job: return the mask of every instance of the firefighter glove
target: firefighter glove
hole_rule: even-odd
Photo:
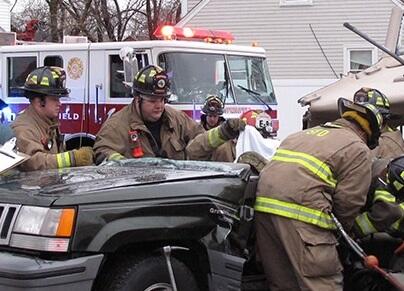
[[[93,151],[92,147],[82,147],[82,148],[75,150],[71,151],[72,155],[71,154],[73,162],[72,165],[75,166],[85,166],[92,165],[93,163]]]
[[[110,161],[116,161],[120,160],[125,159],[125,157],[119,153],[115,152],[113,153],[109,156],[107,160]]]
[[[228,140],[232,139],[237,138],[240,132],[241,131],[245,129],[245,125],[246,125],[244,121],[238,118],[230,118],[220,125],[220,132],[223,138],[227,139]]]

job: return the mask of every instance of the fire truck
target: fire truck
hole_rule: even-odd
[[[62,99],[62,107],[59,115],[61,130],[65,135],[66,144],[69,149],[85,145],[92,145],[100,126],[113,114],[132,101],[130,87],[125,85],[125,76],[123,50],[130,48],[132,55],[132,62],[137,70],[150,64],[159,65],[167,71],[170,79],[172,94],[168,105],[184,111],[195,120],[199,120],[203,103],[207,95],[217,95],[225,101],[224,117],[238,117],[242,112],[252,109],[262,109],[268,112],[272,119],[273,136],[279,128],[277,117],[277,104],[269,72],[264,49],[253,45],[243,46],[231,44],[233,36],[227,32],[164,26],[155,33],[159,40],[118,42],[13,45],[0,47],[0,96],[9,106],[2,110],[0,117],[2,122],[12,122],[20,111],[27,107],[29,103],[21,89],[29,72],[40,66],[56,66],[63,67],[67,74],[66,86],[70,89],[70,96]]]

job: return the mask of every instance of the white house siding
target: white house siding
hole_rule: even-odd
[[[0,0],[0,27],[6,31],[9,32],[10,30],[10,6],[10,1],[6,0]]]
[[[311,24],[336,73],[343,73],[343,50],[344,44],[354,44],[367,43],[359,37],[342,26],[343,22],[348,22],[362,30],[376,40],[384,43],[390,12],[394,4],[389,0],[313,0],[313,6],[279,6],[279,0],[255,0],[251,1],[231,0],[212,0],[194,17],[189,21],[187,25],[229,30],[235,35],[235,44],[251,44],[254,40],[266,49],[271,63],[272,74],[274,79],[313,79],[335,78],[324,58],[309,28],[309,24]],[[192,0],[188,2],[188,11],[200,1]]]
[[[343,27],[343,22],[348,22],[378,41],[384,44],[390,14],[394,4],[389,0],[312,0],[313,4],[306,6],[280,6],[280,0],[210,0],[208,4],[185,24],[189,26],[204,27],[231,31],[235,37],[235,43],[248,45],[255,41],[266,49],[279,106],[280,129],[279,134],[281,138],[301,128],[301,115],[304,111],[297,103],[297,99],[310,92],[331,82],[336,78],[326,61],[317,44],[309,26],[311,24],[332,66],[338,75],[344,72],[344,45],[354,45],[363,44],[372,48],[368,43],[355,34]],[[187,4],[188,12],[201,1],[189,0]]]
[[[187,10],[189,11],[201,1],[202,0],[185,0],[187,3]]]

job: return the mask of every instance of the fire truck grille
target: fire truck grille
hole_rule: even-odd
[[[8,245],[10,239],[11,233],[16,217],[21,206],[22,205],[6,204],[0,204],[0,245]]]

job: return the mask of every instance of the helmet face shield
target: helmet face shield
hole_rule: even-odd
[[[143,68],[137,73],[134,79],[133,83],[133,87],[132,87],[134,94],[139,94],[148,96],[153,97],[161,97],[168,98],[171,94],[169,91],[170,83],[167,75],[163,69],[157,66],[150,65]]]
[[[52,96],[61,97],[68,96],[70,91],[66,87],[66,73],[62,68],[56,67],[44,66],[46,67],[40,67],[32,71],[27,77],[23,87],[21,88],[25,91],[36,93],[47,96]]]
[[[377,108],[373,105],[369,103],[355,103],[343,98],[338,98],[338,107],[341,117],[347,119],[354,120],[366,133],[368,137],[367,140],[367,144],[370,149],[374,148],[378,145],[378,141],[383,123],[383,118],[381,114]]]

